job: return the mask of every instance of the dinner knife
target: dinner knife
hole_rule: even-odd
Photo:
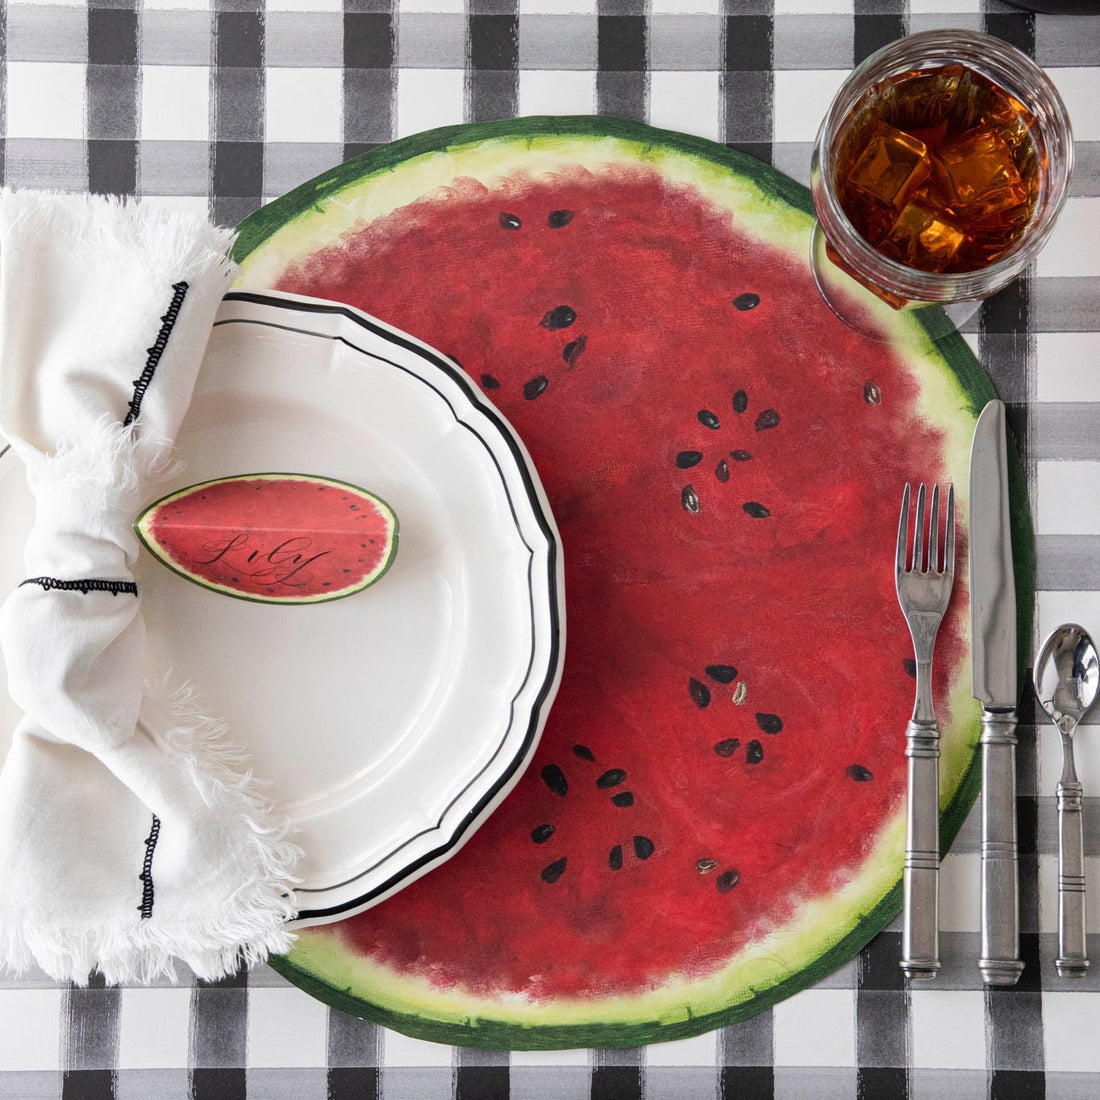
[[[978,965],[986,985],[1007,986],[1015,984],[1024,966],[1019,957],[1019,921],[1015,762],[1017,685],[1017,639],[1014,573],[1010,527],[1005,406],[999,399],[985,405],[975,429],[970,465],[969,542],[973,696],[982,703],[981,876],[981,954]]]

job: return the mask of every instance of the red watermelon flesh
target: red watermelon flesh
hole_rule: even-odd
[[[917,413],[915,384],[888,344],[869,342],[833,320],[803,265],[732,228],[728,215],[687,190],[670,190],[656,171],[577,172],[547,180],[514,178],[495,190],[466,179],[376,221],[287,269],[277,289],[346,301],[420,337],[458,360],[518,429],[545,484],[565,547],[568,636],[566,674],[534,764],[511,798],[448,865],[335,931],[384,964],[482,994],[521,993],[537,999],[632,992],[681,973],[706,972],[765,929],[783,923],[799,900],[831,892],[867,857],[867,839],[904,799],[902,736],[913,687],[903,668],[912,651],[893,596],[892,554],[901,486],[910,477],[941,478],[942,438]],[[938,649],[941,694],[963,651],[958,600]]]

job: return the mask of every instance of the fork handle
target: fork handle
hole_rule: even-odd
[[[1019,956],[1019,919],[1015,760],[1016,736],[1016,714],[1011,711],[983,711],[981,742],[982,751],[981,928],[981,954],[978,964],[986,985],[1009,986],[1016,984],[1024,965]]]
[[[906,754],[908,761],[908,795],[906,845],[903,882],[904,906],[902,957],[899,965],[910,979],[933,979],[940,967],[938,932],[939,800],[939,731],[936,721],[922,721],[914,719],[908,723],[906,733]]]

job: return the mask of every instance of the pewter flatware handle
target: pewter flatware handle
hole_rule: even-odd
[[[1059,954],[1055,961],[1058,974],[1066,978],[1083,977],[1088,969],[1085,932],[1085,881],[1083,854],[1082,787],[1078,781],[1059,781],[1057,788],[1057,799],[1059,827]]]
[[[1009,986],[1016,984],[1024,966],[1019,956],[1019,919],[1015,755],[1016,741],[1016,713],[982,711],[982,758],[981,925],[981,953],[979,967],[986,985]]]
[[[936,722],[911,720],[907,725],[908,793],[907,830],[903,885],[904,893],[904,917],[901,967],[910,979],[932,979],[940,967],[938,934],[939,802],[939,732]]]

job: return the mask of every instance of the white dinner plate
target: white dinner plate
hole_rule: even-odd
[[[305,473],[351,482],[383,497],[400,517],[400,543],[392,568],[376,585],[345,599],[310,605],[274,605],[229,598],[182,579],[143,550],[136,573],[149,632],[149,677],[161,678],[167,670],[193,683],[205,710],[227,720],[232,740],[243,745],[305,853],[299,897],[299,924],[333,921],[382,900],[452,855],[511,790],[535,749],[562,672],[564,607],[561,551],[550,509],[526,452],[511,428],[453,363],[412,338],[346,306],[286,295],[232,293],[220,307],[192,402],[177,441],[186,470],[156,494],[215,477],[262,472]],[[0,513],[6,518],[0,548],[0,583],[6,593],[23,578],[22,547],[33,513],[20,462],[8,454],[0,462]],[[6,696],[0,714],[0,738],[5,744],[20,714]]]

